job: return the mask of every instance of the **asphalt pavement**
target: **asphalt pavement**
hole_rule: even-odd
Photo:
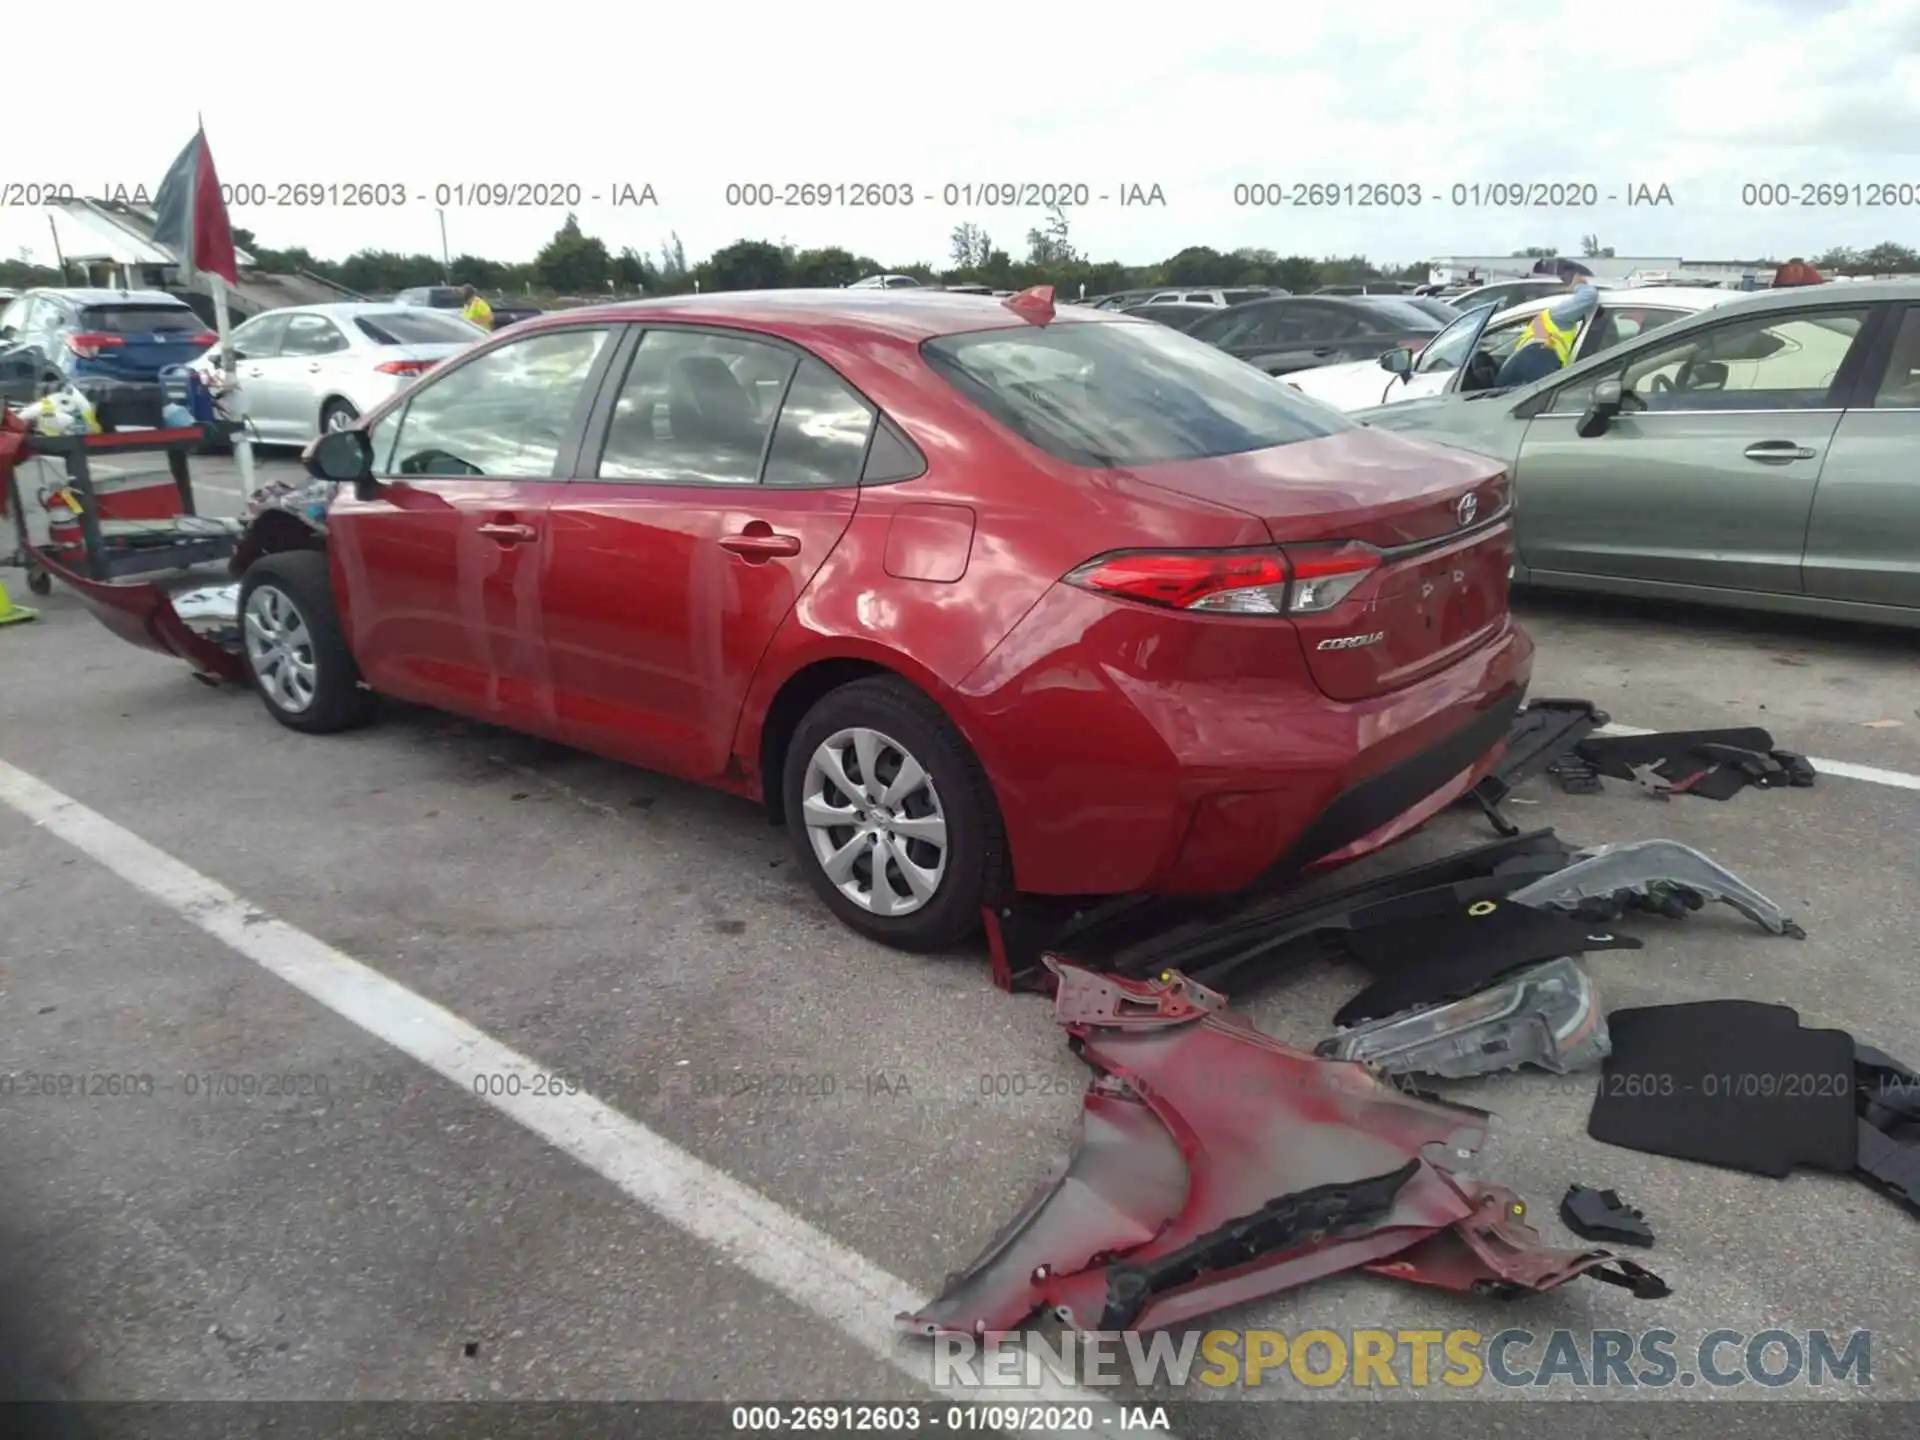
[[[92,1399],[928,1399],[926,1356],[887,1334],[890,1317],[973,1257],[1072,1146],[1083,1078],[1039,998],[994,991],[982,953],[910,958],[861,942],[829,920],[754,807],[635,770],[429,712],[396,707],[362,733],[307,739],[274,725],[249,693],[197,685],[180,663],[128,648],[57,591],[35,623],[0,630],[0,1075],[17,1077],[0,1101],[0,1346],[65,1394]],[[1762,723],[1783,745],[1844,766],[1811,789],[1660,803],[1621,784],[1584,798],[1529,784],[1511,813],[1585,843],[1669,836],[1703,848],[1784,906],[1808,931],[1805,941],[1769,937],[1726,908],[1634,926],[1647,947],[1588,959],[1609,1008],[1726,996],[1775,1001],[1920,1063],[1920,635],[1531,596],[1520,608],[1540,647],[1534,693],[1585,697],[1643,729]],[[1502,1329],[1872,1332],[1871,1389],[1736,1386],[1733,1399],[1920,1398],[1920,1229],[1857,1181],[1805,1172],[1779,1182],[1609,1148],[1584,1135],[1591,1084],[1510,1076],[1443,1087],[1499,1116],[1481,1171],[1521,1191],[1550,1241],[1572,1243],[1554,1211],[1569,1182],[1617,1188],[1649,1217],[1672,1298],[1653,1303],[1589,1283],[1509,1304],[1342,1276],[1218,1318],[1221,1325],[1299,1331]],[[1289,1042],[1313,1043],[1361,976],[1331,966],[1246,998],[1253,1019]],[[1483,818],[1456,810],[1407,843],[1393,863],[1488,839]],[[237,512],[241,491],[230,462],[200,464],[205,510]],[[1262,1433],[1220,1406],[1201,1434]],[[25,1076],[74,1077],[82,1093],[29,1093]],[[1285,1385],[1275,1393],[1340,1400],[1364,1392]],[[1720,1434],[1774,1424],[1745,1409]]]

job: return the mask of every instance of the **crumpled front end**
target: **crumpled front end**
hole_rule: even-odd
[[[1400,1090],[1363,1064],[1321,1058],[1281,1043],[1225,1009],[1224,997],[1171,972],[1149,981],[1099,975],[1054,958],[1055,1016],[1097,1076],[1087,1092],[1082,1141],[1066,1170],[930,1305],[898,1322],[911,1333],[1005,1334],[1043,1308],[1081,1331],[1155,1330],[1356,1268],[1439,1288],[1507,1296],[1550,1290],[1584,1274],[1624,1286],[1649,1299],[1668,1293],[1656,1276],[1603,1250],[1570,1251],[1543,1246],[1512,1191],[1462,1178],[1449,1166],[1473,1159],[1488,1133],[1486,1113]]]

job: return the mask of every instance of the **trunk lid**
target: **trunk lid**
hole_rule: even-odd
[[[80,313],[80,329],[69,345],[79,373],[132,382],[157,381],[162,369],[187,364],[206,352],[216,338],[194,312],[186,307],[131,304],[115,306],[90,306]]]
[[[1509,478],[1499,461],[1364,428],[1306,442],[1224,457],[1139,468],[1137,478],[1173,492],[1229,506],[1261,518],[1298,577],[1357,543],[1379,552],[1378,567],[1350,594],[1323,612],[1291,615],[1310,672],[1323,693],[1334,700],[1360,700],[1410,685],[1498,638],[1507,629],[1509,579],[1513,556]]]

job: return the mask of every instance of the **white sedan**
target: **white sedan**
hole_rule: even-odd
[[[1414,355],[1404,350],[1386,352],[1376,360],[1332,365],[1286,375],[1281,381],[1319,402],[1347,412],[1452,392],[1489,388],[1501,362],[1517,347],[1531,318],[1549,305],[1552,296],[1527,300],[1496,312],[1491,304],[1471,308]],[[1676,320],[1742,298],[1747,292],[1721,289],[1661,286],[1636,289],[1602,289],[1598,310],[1583,323],[1576,337],[1572,360],[1584,358]]]
[[[218,395],[227,413],[247,420],[252,439],[266,445],[302,445],[324,430],[342,428],[443,360],[486,338],[486,332],[452,312],[380,302],[348,302],[274,309],[254,317],[234,331],[225,358],[216,346],[191,365]]]

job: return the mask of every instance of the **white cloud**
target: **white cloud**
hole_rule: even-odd
[[[396,210],[235,209],[263,242],[339,256],[361,246],[437,251],[436,185],[502,180],[580,185],[582,224],[611,243],[652,251],[673,230],[695,256],[742,237],[841,245],[892,262],[943,259],[951,227],[971,219],[1016,251],[1038,212],[942,205],[945,183],[1086,182],[1094,196],[1159,184],[1165,208],[1095,203],[1074,217],[1075,238],[1088,252],[1142,263],[1194,243],[1402,259],[1576,243],[1590,231],[1623,253],[1751,256],[1910,236],[1920,210],[1741,206],[1743,181],[1920,182],[1920,0],[1706,0],[1525,5],[1455,0],[1435,24],[1424,7],[1191,2],[1141,25],[1110,5],[983,3],[929,10],[853,2],[824,10],[738,3],[654,12],[564,0],[480,9],[338,0],[327,8],[326,34],[351,41],[316,46],[309,11],[252,6],[227,39],[204,43],[182,30],[161,70],[191,82],[140,96],[130,123],[111,84],[76,103],[68,69],[17,65],[8,98],[13,114],[54,116],[33,159],[8,164],[14,179],[153,188],[202,111],[222,178],[235,182],[388,182],[415,197]],[[919,198],[909,209],[739,209],[724,204],[729,181],[908,182]],[[1418,209],[1236,207],[1232,187],[1247,181],[1417,184],[1427,193]],[[528,257],[559,223],[558,211],[452,208],[447,221],[451,247],[506,258]],[[1604,199],[1593,211],[1459,207],[1447,202],[1453,185],[1594,182]],[[97,35],[149,33],[152,11],[120,0],[90,9]],[[0,248],[48,251],[44,216],[0,214]],[[618,183],[653,183],[659,208],[616,209],[605,200]],[[1603,197],[1665,183],[1672,208],[1631,208]],[[138,62],[104,59],[107,69],[138,75]],[[259,63],[204,62],[207,51]]]

